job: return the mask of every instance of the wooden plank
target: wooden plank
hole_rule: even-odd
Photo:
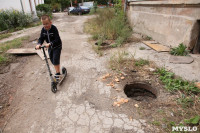
[[[40,50],[36,50],[37,53],[43,61],[45,59],[44,56],[42,49]],[[49,56],[47,48],[46,50],[45,48],[45,52],[48,59],[49,59]]]
[[[22,48],[18,49],[9,49],[6,53],[20,55],[25,55],[36,54],[36,50],[33,48]]]
[[[169,52],[170,50],[170,48],[161,44],[158,43],[154,41],[144,41],[142,42],[151,48],[159,52]]]

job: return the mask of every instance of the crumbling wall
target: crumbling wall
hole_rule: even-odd
[[[178,44],[183,43],[190,49],[194,49],[195,45],[197,42],[199,26],[197,22],[200,18],[200,0],[171,0],[167,1],[147,1],[133,2],[129,1],[129,7],[127,13],[128,18],[135,32],[141,33],[151,37],[155,40],[165,45],[174,47],[180,45]]]

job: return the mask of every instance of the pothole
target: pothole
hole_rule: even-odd
[[[151,85],[144,82],[133,82],[135,83],[127,84],[126,84],[124,88],[124,92],[127,96],[128,97],[138,101],[146,101],[148,102],[152,100],[157,98],[157,91],[154,87],[153,89]]]

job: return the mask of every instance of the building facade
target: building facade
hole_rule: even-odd
[[[0,0],[0,9],[2,10],[13,9],[24,12],[24,13],[28,13],[33,15],[34,16],[32,17],[37,16],[36,10],[36,6],[39,4],[44,4],[44,0]]]

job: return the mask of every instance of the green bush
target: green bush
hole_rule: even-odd
[[[50,15],[48,16],[52,17],[52,10],[50,5],[46,4],[40,4],[36,6],[37,14],[39,18],[43,15],[45,14],[46,15]]]
[[[88,22],[92,30],[88,31],[93,35],[93,39],[97,39],[103,41],[107,39],[110,40],[115,40],[115,44],[111,45],[114,47],[120,46],[122,43],[126,41],[131,34],[131,30],[132,31],[127,22],[125,18],[124,12],[116,13],[114,9],[110,8],[106,8],[108,9],[100,10],[98,12],[98,16],[94,19],[89,22]]]
[[[31,15],[27,14],[25,14],[22,12],[15,10],[11,9],[13,10],[1,10],[0,13],[0,31],[1,31],[14,28],[20,27],[24,27],[28,25],[28,24],[32,22],[32,18]]]
[[[187,56],[189,52],[187,51],[189,50],[185,50],[188,48],[184,45],[183,44],[182,42],[180,45],[179,43],[179,46],[171,49],[170,52],[171,55],[180,56]]]

